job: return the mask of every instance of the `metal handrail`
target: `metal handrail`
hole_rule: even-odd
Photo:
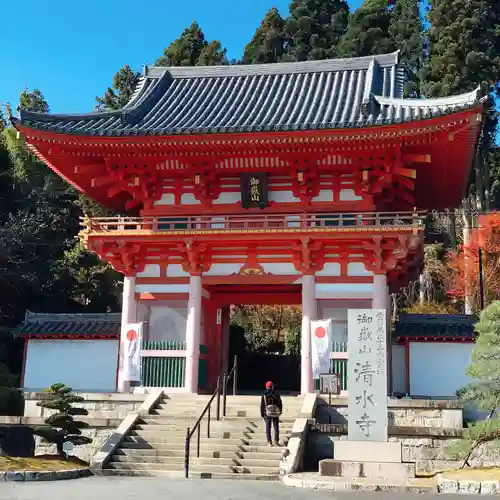
[[[223,376],[222,390],[223,392],[223,417],[226,418],[227,402],[227,386],[232,377],[233,383],[233,396],[235,396],[237,391],[238,362],[238,356],[235,354],[233,366],[231,370],[227,375],[225,373]]]
[[[200,433],[201,429],[201,423],[205,415],[208,413],[207,426],[207,438],[210,438],[211,408],[211,406],[215,398],[217,398],[216,405],[216,420],[220,421],[220,394],[221,390],[220,377],[217,377],[217,386],[209,401],[203,410],[200,416],[192,428],[188,427],[186,432],[185,451],[185,460],[184,464],[185,478],[189,477],[190,454],[191,446],[191,440],[196,431],[197,433],[197,458],[200,458],[200,445],[201,437]]]
[[[310,228],[368,226],[404,226],[408,225],[422,227],[426,212],[372,212],[350,213],[298,213],[241,215],[187,216],[183,217],[167,216],[125,217],[98,217],[94,218],[82,217],[81,224],[84,232],[94,231],[99,232],[144,231],[149,232],[211,230],[221,230],[238,229],[247,230],[268,228],[273,229],[279,229],[296,228],[306,230]]]

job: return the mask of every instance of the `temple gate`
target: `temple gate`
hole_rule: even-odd
[[[145,337],[142,342],[143,384],[191,392],[212,389],[221,370],[227,365],[228,306],[233,303],[267,303],[300,304],[303,312],[301,335],[301,393],[313,391],[311,364],[311,320],[332,318],[335,341],[346,342],[347,309],[390,309],[389,295],[419,276],[422,263],[425,210],[457,207],[464,193],[482,121],[483,106],[478,91],[443,99],[403,99],[403,72],[398,53],[364,58],[246,66],[173,68],[148,67],[130,102],[120,111],[70,115],[40,114],[22,110],[19,117],[10,119],[38,158],[78,189],[121,216],[85,218],[80,236],[86,246],[124,275],[122,325],[145,321]],[[128,390],[128,381],[119,372],[119,390]],[[122,342],[126,341],[126,328],[122,327]]]

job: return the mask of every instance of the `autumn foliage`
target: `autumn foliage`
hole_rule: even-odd
[[[466,294],[471,295],[475,310],[479,309],[480,300],[479,295],[480,288],[479,271],[480,267],[479,262],[481,252],[482,256],[484,293],[486,303],[500,299],[500,213],[497,212],[479,216],[475,228],[471,229],[469,242],[459,247],[458,251],[449,254],[447,262],[447,271],[445,279],[445,285],[448,295],[458,300],[464,300]]]

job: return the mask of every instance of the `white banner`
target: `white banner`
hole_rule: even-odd
[[[330,372],[332,345],[332,337],[331,320],[311,321],[311,332],[312,340],[311,345],[312,367],[313,379],[318,379],[321,374]]]
[[[122,333],[123,363],[123,380],[127,382],[140,382],[141,380],[140,352],[143,333],[143,323],[126,324]]]

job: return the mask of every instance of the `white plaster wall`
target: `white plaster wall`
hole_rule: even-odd
[[[264,272],[275,275],[295,275],[302,276],[302,273],[296,270],[294,265],[291,263],[263,263],[261,265],[264,270]]]
[[[167,264],[166,275],[168,277],[189,277],[189,273],[183,270],[182,265],[180,264],[169,264],[168,266]]]
[[[336,322],[345,322],[347,325],[347,309],[358,309],[371,308],[371,300],[330,300],[317,300],[318,314],[318,319],[332,319]]]
[[[314,202],[332,202],[334,201],[333,197],[333,193],[331,189],[327,190],[320,190],[319,195],[312,198],[313,203]]]
[[[160,200],[154,202],[155,207],[156,206],[169,205],[175,205],[175,197],[173,193],[165,193],[161,196]]]
[[[392,345],[392,367],[393,381],[392,379],[393,392],[406,393],[406,368],[405,351],[405,347],[400,345]]]
[[[348,264],[348,276],[373,276],[373,272],[367,270],[363,262],[352,262]]]
[[[354,191],[353,189],[342,189],[339,194],[339,201],[359,201],[363,200],[363,197],[357,196]]]
[[[453,343],[435,342],[429,343],[410,342],[410,395],[433,397],[455,397],[456,391],[469,383],[469,380],[464,371],[470,362],[471,353],[475,347],[475,343]]]
[[[196,199],[193,193],[183,193],[181,196],[181,204],[184,205],[200,205],[201,203],[200,201]]]
[[[369,283],[317,283],[315,286],[316,299],[365,299],[372,298],[373,294],[373,284]]]
[[[61,382],[79,391],[96,392],[115,392],[119,343],[118,339],[74,340],[41,340],[29,339],[28,344],[25,373],[24,388],[31,391],[43,390],[53,384]]]
[[[156,303],[150,307],[149,328],[149,340],[154,341],[166,340],[184,342],[185,338],[187,311],[187,302],[177,301],[162,301]]]
[[[318,276],[341,276],[341,267],[339,263],[329,262],[324,265],[324,266],[322,270],[316,272],[317,277]]]
[[[371,308],[371,301],[342,301],[342,305],[339,305],[338,301],[332,300],[317,300],[318,316],[319,319],[332,319],[332,338],[333,342],[347,342],[347,310],[350,309]]]
[[[212,203],[216,205],[219,204],[235,204],[239,202],[241,202],[241,194],[238,192],[221,192],[218,198],[213,200]]]
[[[136,285],[136,292],[139,293],[189,293],[189,284],[184,284],[146,284]]]
[[[160,265],[158,264],[147,264],[142,272],[137,273],[137,277],[160,277]]]
[[[243,257],[241,263],[216,263],[211,266],[208,272],[203,273],[203,276],[227,276],[233,274],[238,274],[245,260]]]
[[[270,201],[281,203],[292,202],[300,202],[300,198],[298,198],[294,196],[292,191],[275,191],[269,190],[268,194],[269,200]]]

